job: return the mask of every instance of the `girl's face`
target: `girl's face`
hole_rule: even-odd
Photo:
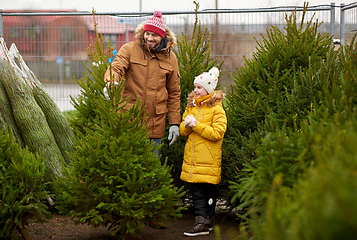
[[[208,93],[205,88],[203,88],[200,84],[196,83],[194,83],[194,93],[196,96],[196,98],[204,97],[204,96],[208,95]]]

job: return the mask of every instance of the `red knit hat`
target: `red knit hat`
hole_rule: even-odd
[[[160,11],[156,11],[153,15],[153,17],[149,18],[148,19],[145,23],[144,28],[144,32],[147,31],[153,32],[159,35],[163,38],[165,37],[165,32],[166,34],[165,27],[165,23],[162,18],[162,14]]]

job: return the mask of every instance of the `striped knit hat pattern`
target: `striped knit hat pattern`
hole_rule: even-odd
[[[162,18],[162,14],[160,11],[156,11],[153,15],[153,17],[149,18],[148,19],[145,23],[144,28],[144,32],[147,31],[153,32],[159,35],[163,38],[164,38],[166,33],[165,28],[165,23],[163,19]]]

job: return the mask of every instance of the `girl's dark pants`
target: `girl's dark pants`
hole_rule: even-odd
[[[213,216],[215,212],[216,202],[216,185],[207,183],[191,183],[191,188],[193,199],[195,212],[195,216],[203,216],[204,218]]]

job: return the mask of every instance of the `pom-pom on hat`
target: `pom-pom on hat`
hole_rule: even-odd
[[[162,13],[159,11],[155,11],[155,12],[151,18],[149,17],[144,26],[144,32],[147,31],[153,32],[159,35],[163,38],[164,38],[166,33],[165,28],[165,23],[163,19],[162,18]]]
[[[209,95],[210,94],[214,91],[217,85],[218,80],[219,72],[218,68],[214,67],[210,69],[209,72],[205,72],[196,77],[195,78],[194,83],[200,84],[201,86],[205,88]]]

